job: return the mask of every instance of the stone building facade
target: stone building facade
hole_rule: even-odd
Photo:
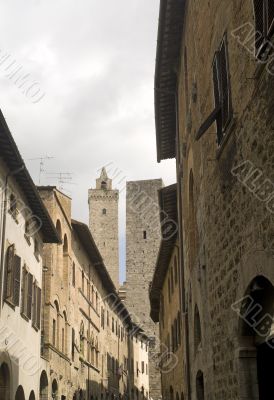
[[[0,260],[0,330],[1,334],[0,347],[0,400],[23,400],[28,399],[33,400],[38,399],[40,387],[40,377],[43,376],[44,362],[40,357],[41,333],[41,297],[43,266],[43,247],[45,243],[58,243],[60,240],[50,217],[29,174],[1,112],[0,113],[0,202],[1,206],[0,221],[0,245],[1,249]]]
[[[177,184],[163,188],[159,192],[159,208],[161,211],[161,224],[162,238],[150,291],[151,317],[155,323],[159,323],[160,332],[161,354],[159,359],[161,374],[161,384],[162,396],[164,400],[173,399],[179,400],[184,400],[184,361],[182,331],[181,304],[181,279],[179,265],[179,253],[178,230],[177,207]]]
[[[158,190],[162,188],[163,184],[161,179],[127,182],[126,191],[126,274],[127,278],[126,285],[126,296],[125,303],[132,317],[142,328],[150,339],[149,354],[149,376],[150,398],[155,399],[160,398],[160,374],[157,364],[157,355],[159,351],[159,329],[158,325],[154,323],[150,317],[149,296],[149,285],[152,279],[158,251],[160,244],[160,227],[158,197]]]
[[[158,161],[176,157],[177,168],[180,258],[182,282],[181,296],[184,344],[184,369],[186,373],[184,396],[189,399],[255,400],[273,398],[274,392],[271,373],[273,362],[272,329],[274,296],[273,247],[274,233],[273,212],[274,196],[273,183],[273,89],[274,79],[272,71],[273,59],[272,41],[274,19],[272,3],[265,1],[214,1],[184,2],[169,0],[161,0],[155,80],[155,107]]]
[[[125,306],[117,294],[116,288],[110,276],[88,226],[71,218],[71,199],[54,187],[40,187],[39,192],[53,220],[57,230],[62,238],[62,245],[46,245],[44,252],[44,265],[46,269],[44,277],[44,301],[43,324],[44,330],[42,356],[47,364],[46,375],[48,383],[43,400],[49,398],[45,396],[54,396],[59,399],[78,400],[109,400],[130,398],[132,380],[130,375],[135,371],[130,369],[128,360],[130,356],[135,361],[136,354],[130,352],[131,336],[136,335],[130,316]],[[141,355],[144,362],[148,364],[148,352]],[[137,397],[134,385],[134,396],[132,400],[142,400],[146,397]],[[141,336],[137,336],[137,343],[141,343]]]
[[[89,211],[89,226],[98,248],[102,255],[111,277],[117,289],[119,286],[119,248],[118,225],[118,213],[119,191],[112,188],[112,181],[108,176],[105,168],[102,168],[101,175],[96,181],[96,189],[89,189],[88,195]]]

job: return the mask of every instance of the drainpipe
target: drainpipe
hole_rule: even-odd
[[[25,169],[25,165],[22,165],[22,166],[15,170],[10,172],[6,175],[5,181],[4,194],[3,208],[2,215],[2,226],[1,249],[0,270],[0,314],[1,316],[3,301],[3,295],[4,275],[4,255],[5,247],[6,225],[7,208],[8,196],[8,187],[7,189],[9,178],[17,174],[23,170]]]
[[[179,114],[178,87],[175,94],[176,123],[176,145],[177,155],[176,153],[177,185],[178,214],[179,236],[179,261],[180,269],[179,267],[180,279],[179,278],[180,286],[180,290],[181,294],[180,299],[181,309],[181,313],[183,317],[184,324],[183,324],[185,339],[184,341],[185,345],[186,364],[186,368],[187,394],[188,400],[191,400],[191,389],[190,366],[189,343],[189,336],[188,313],[186,308],[185,295],[185,281],[184,262],[183,245],[184,241],[183,226],[182,219],[183,221],[182,200],[182,191],[183,189],[181,181],[182,178],[181,175],[183,172],[180,167],[181,167],[179,127]]]

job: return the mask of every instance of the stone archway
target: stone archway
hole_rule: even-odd
[[[240,345],[239,356],[239,364],[240,400],[248,399],[251,400],[267,400],[274,397],[273,376],[272,372],[274,368],[274,331],[273,327],[274,305],[274,288],[271,282],[262,275],[258,275],[250,283],[243,298],[238,302],[233,305],[233,309],[239,314],[239,341]]]
[[[48,380],[47,376],[46,371],[42,371],[40,378],[40,385],[39,392],[40,400],[48,400]]]
[[[10,373],[8,365],[5,363],[3,363],[0,368],[0,399],[7,400],[11,399],[10,398]]]
[[[23,387],[20,385],[17,390],[16,392],[15,399],[16,400],[25,400],[25,397]]]

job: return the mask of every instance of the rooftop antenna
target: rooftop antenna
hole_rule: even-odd
[[[40,186],[41,182],[41,177],[42,173],[46,172],[45,171],[44,167],[45,163],[45,160],[54,159],[54,157],[50,156],[46,156],[48,155],[44,156],[28,159],[29,161],[33,161],[40,160],[39,176],[38,183]]]
[[[60,190],[64,190],[64,185],[76,185],[75,183],[71,182],[73,173],[67,172],[52,172],[47,175],[53,179],[57,179],[58,181],[58,189]]]

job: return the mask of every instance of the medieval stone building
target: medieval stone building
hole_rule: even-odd
[[[149,354],[149,373],[150,396],[153,400],[160,398],[160,373],[158,368],[159,334],[159,326],[154,324],[150,316],[149,295],[149,285],[152,279],[160,243],[160,226],[158,196],[158,190],[162,188],[163,184],[161,179],[155,180],[135,181],[127,182],[126,193],[126,271],[127,275],[126,288],[126,298],[125,303],[132,317],[144,330],[150,339]]]
[[[177,169],[179,233],[179,258],[181,278],[181,304],[184,351],[184,367],[176,372],[184,383],[184,398],[200,400],[208,399],[259,400],[274,398],[274,389],[271,372],[274,362],[272,339],[274,296],[273,244],[274,236],[273,209],[274,200],[273,125],[273,47],[271,43],[274,23],[273,3],[266,1],[198,1],[161,0],[155,80],[155,106],[158,161],[176,157]]]
[[[107,175],[106,169],[102,167],[101,175],[96,181],[96,189],[89,189],[88,199],[89,205],[89,223],[90,229],[100,252],[102,255],[111,277],[117,289],[119,288],[119,249],[118,226],[118,211],[119,191],[112,189],[112,180]]]

